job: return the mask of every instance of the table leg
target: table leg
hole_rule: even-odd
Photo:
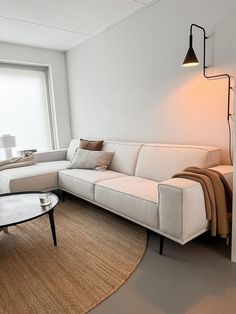
[[[49,212],[49,217],[51,229],[53,241],[54,242],[54,246],[57,246],[56,232],[55,228],[54,217],[54,210],[53,210]]]

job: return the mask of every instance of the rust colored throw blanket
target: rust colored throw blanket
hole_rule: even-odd
[[[211,235],[214,236],[219,235],[222,237],[226,238],[229,232],[229,217],[231,216],[232,206],[232,192],[226,180],[222,174],[214,170],[210,169],[194,167],[187,167],[184,171],[173,176],[173,178],[184,178],[196,181],[200,183],[202,187],[204,195],[205,201],[206,215],[207,219],[211,222]]]

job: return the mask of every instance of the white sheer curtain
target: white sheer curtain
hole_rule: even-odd
[[[23,69],[0,67],[0,135],[9,133],[16,136],[17,148],[18,150],[35,148],[41,151],[51,149],[52,145],[51,145],[50,122],[48,109],[45,76],[45,72],[42,70],[30,70],[26,68]],[[0,160],[3,154],[2,150],[0,148]]]

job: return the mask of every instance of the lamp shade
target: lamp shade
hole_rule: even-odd
[[[189,42],[189,48],[183,63],[182,65],[185,66],[194,66],[199,64],[198,60],[194,51],[192,44],[192,35],[190,35]]]
[[[4,135],[0,136],[0,148],[9,148],[16,147],[16,140],[15,136],[13,136],[9,134],[2,134]]]
[[[194,51],[192,47],[190,47],[187,53],[183,63],[183,66],[194,66],[199,64],[198,60]]]

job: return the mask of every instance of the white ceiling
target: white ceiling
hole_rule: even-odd
[[[130,16],[157,1],[149,0],[0,0],[0,41],[33,46],[60,50],[64,51],[70,49],[89,37]]]

